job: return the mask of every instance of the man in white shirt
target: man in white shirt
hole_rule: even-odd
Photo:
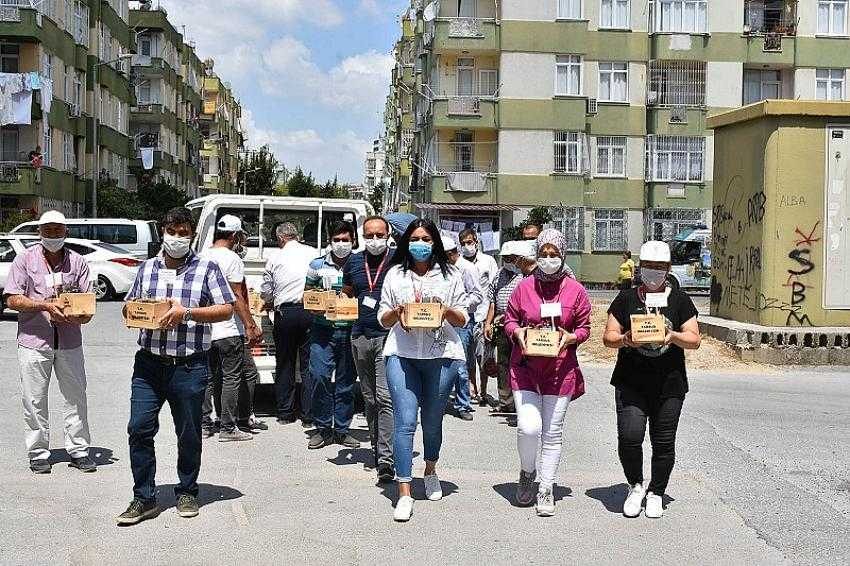
[[[281,424],[292,424],[300,417],[305,427],[312,425],[311,400],[312,394],[308,372],[308,339],[313,317],[303,308],[303,296],[308,269],[311,261],[319,255],[315,248],[298,242],[299,235],[296,226],[288,221],[277,226],[276,234],[281,248],[270,255],[264,272],[261,293],[263,300],[274,307],[273,333],[275,344],[276,367],[275,378],[277,421]],[[301,398],[296,402],[296,364],[299,358],[302,382]]]
[[[470,393],[470,374],[468,370],[468,354],[474,326],[474,317],[483,302],[484,294],[479,282],[479,273],[473,264],[460,256],[457,244],[452,237],[443,236],[442,241],[450,262],[462,272],[468,310],[468,321],[466,325],[456,329],[464,348],[467,358],[467,363],[459,368],[457,381],[455,387],[455,397],[453,407],[458,418],[468,421],[473,420]]]
[[[252,376],[256,373],[246,371],[245,339],[242,328],[250,341],[258,340],[261,333],[252,316],[247,302],[247,289],[245,285],[244,262],[233,250],[240,245],[244,236],[241,220],[234,215],[223,215],[217,224],[212,247],[202,252],[201,257],[216,263],[233,291],[236,301],[234,305],[235,314],[228,319],[211,325],[211,343],[209,362],[211,377],[208,383],[202,411],[202,425],[205,437],[209,438],[215,433],[211,416],[214,404],[220,420],[219,442],[243,441],[252,439],[250,432],[240,430],[237,426],[239,407],[251,407],[250,399],[240,399],[240,390],[243,397],[250,397],[254,384],[245,383],[245,378]]]
[[[484,349],[483,324],[487,316],[489,306],[486,301],[482,301],[475,313],[471,329],[471,336],[467,353],[467,359],[473,402],[478,401],[481,406],[487,405],[487,399],[479,398],[477,375],[481,376],[481,380],[485,379],[483,372],[478,372],[479,360],[483,357]],[[478,271],[480,288],[486,291],[490,286],[493,280],[498,276],[499,268],[494,258],[479,250],[479,238],[474,229],[466,229],[461,232],[459,236],[461,251],[465,259],[474,265]]]

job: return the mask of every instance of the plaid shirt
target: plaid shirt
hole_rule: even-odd
[[[182,305],[188,308],[194,308],[233,303],[235,298],[227,281],[216,263],[202,258],[190,251],[188,259],[177,271],[177,277],[172,287],[159,279],[159,271],[166,268],[161,255],[145,261],[140,267],[133,285],[127,295],[126,300],[141,298],[179,298]],[[211,343],[211,325],[190,321],[169,330],[140,330],[138,343],[141,348],[157,355],[182,357],[209,350]]]

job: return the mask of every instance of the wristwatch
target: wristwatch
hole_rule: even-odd
[[[191,308],[187,308],[182,318],[182,323],[185,324],[192,320],[192,310]]]

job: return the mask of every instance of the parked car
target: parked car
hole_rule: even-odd
[[[64,244],[70,249],[82,255],[88,263],[94,285],[94,291],[98,300],[106,300],[127,293],[134,282],[141,261],[117,246],[102,242],[69,238]],[[0,295],[5,287],[12,261],[27,248],[39,242],[39,236],[21,235],[17,236],[0,236]],[[5,308],[5,296],[0,303],[0,314]]]
[[[69,231],[69,237],[80,239],[96,241],[115,245],[139,259],[147,259],[151,248],[158,248],[160,241],[160,233],[156,222],[152,221],[121,219],[68,219],[67,224]],[[18,225],[11,231],[9,235],[27,234],[36,235],[38,231],[37,220]]]

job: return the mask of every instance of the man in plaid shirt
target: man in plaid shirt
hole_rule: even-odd
[[[232,316],[235,299],[224,276],[216,263],[201,258],[191,251],[190,246],[194,230],[190,210],[183,208],[174,208],[167,213],[163,221],[163,250],[161,254],[144,262],[126,299],[149,298],[166,299],[172,306],[160,321],[160,330],[140,330],[138,342],[141,348],[136,355],[132,380],[131,411],[128,427],[130,459],[134,480],[134,498],[125,512],[116,519],[119,524],[135,524],[160,513],[156,502],[154,438],[158,429],[158,415],[165,401],[169,403],[177,433],[179,485],[175,488],[178,515],[191,518],[198,514],[197,496],[202,444],[202,407],[209,374],[207,354],[211,344],[211,323],[224,321]]]

